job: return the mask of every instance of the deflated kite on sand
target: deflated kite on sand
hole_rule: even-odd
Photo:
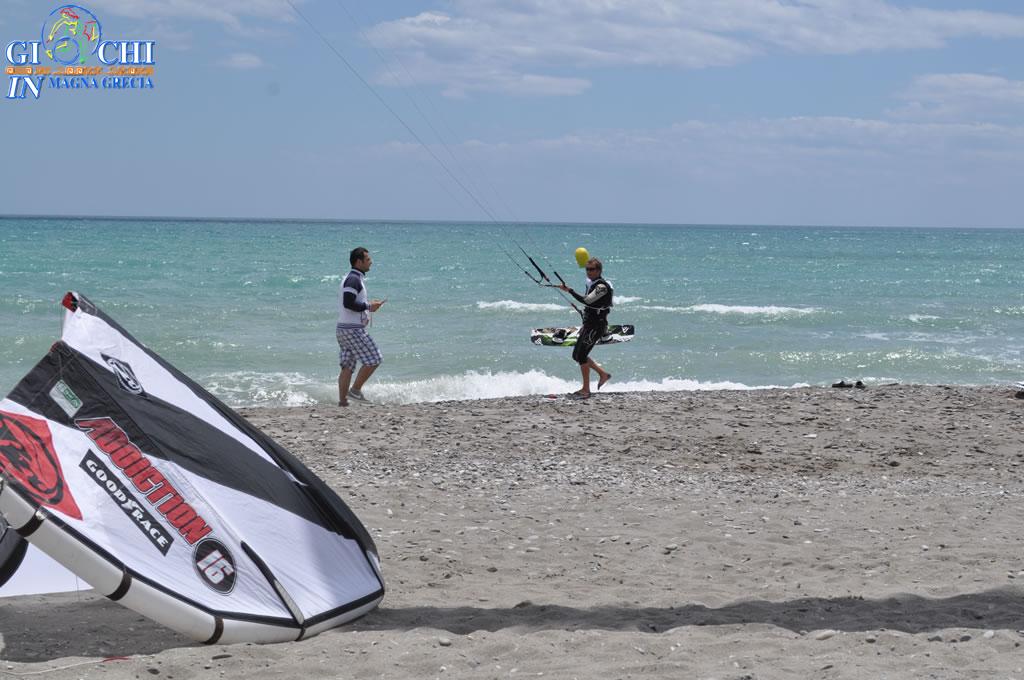
[[[379,604],[385,591],[375,544],[361,522],[328,486],[288,452],[138,341],[81,295],[68,292],[62,338],[0,404],[0,515],[15,531],[105,595],[181,633],[206,643],[275,642],[308,637],[367,613]]]

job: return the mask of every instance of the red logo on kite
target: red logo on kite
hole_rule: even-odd
[[[66,486],[59,460],[56,455],[50,431],[45,421],[0,411],[0,472],[17,482],[25,491],[42,504],[56,509],[66,515],[76,519],[82,519],[81,512]]]

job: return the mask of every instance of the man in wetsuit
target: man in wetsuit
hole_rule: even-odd
[[[582,296],[564,284],[560,285],[560,289],[568,293],[584,306],[583,321],[572,356],[575,361],[580,365],[583,383],[581,389],[572,394],[577,398],[589,398],[591,394],[590,385],[590,373],[591,369],[597,372],[599,379],[597,387],[599,389],[610,380],[611,374],[606,371],[589,356],[593,347],[607,333],[607,317],[613,303],[613,288],[602,276],[602,263],[597,258],[592,258],[586,264],[587,284],[586,293]]]

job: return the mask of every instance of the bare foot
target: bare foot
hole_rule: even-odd
[[[600,377],[597,387],[598,390],[611,379],[612,375],[610,373],[606,373]]]
[[[346,407],[349,405],[347,400],[343,400],[345,401],[339,401],[338,404],[339,407]]]

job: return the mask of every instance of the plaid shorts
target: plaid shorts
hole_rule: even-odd
[[[338,327],[336,331],[336,336],[339,346],[339,363],[342,368],[354,369],[357,361],[364,365],[375,366],[380,364],[382,360],[381,353],[373,340],[363,328],[344,328]]]

